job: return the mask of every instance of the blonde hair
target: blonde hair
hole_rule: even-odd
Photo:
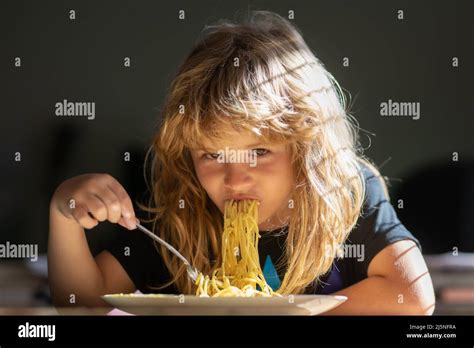
[[[204,274],[210,274],[221,262],[220,248],[223,229],[223,215],[207,194],[197,178],[190,153],[191,149],[202,146],[203,139],[220,141],[226,137],[222,130],[230,123],[235,130],[251,131],[264,141],[285,143],[290,147],[295,174],[294,207],[290,220],[283,262],[287,263],[287,271],[279,290],[281,294],[299,294],[329,270],[336,257],[340,256],[341,247],[357,221],[363,203],[365,187],[360,165],[363,156],[358,142],[357,127],[346,109],[346,100],[338,83],[311,51],[296,28],[287,20],[272,12],[254,11],[241,25],[225,21],[206,27],[201,38],[184,61],[172,83],[165,103],[160,131],[156,134],[147,156],[147,163],[151,158],[151,179],[149,185],[152,196],[148,207],[141,206],[150,213],[154,231],[175,246]],[[194,286],[187,277],[184,265],[162,248],[161,255],[172,277],[163,287],[174,283],[181,293],[193,293]]]

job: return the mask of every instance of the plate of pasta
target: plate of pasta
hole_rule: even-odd
[[[318,315],[336,307],[346,301],[347,297],[334,295],[298,295],[263,297],[204,297],[189,295],[145,294],[132,293],[134,294],[117,294],[103,295],[103,299],[113,306],[128,313],[139,315]]]
[[[238,201],[230,200],[225,202],[224,219],[224,225],[221,249],[222,260],[220,265],[207,275],[199,273],[194,283],[196,295],[143,294],[139,293],[127,294],[113,294],[101,296],[105,301],[119,309],[133,314],[190,315],[316,315],[327,311],[339,305],[348,299],[344,296],[328,295],[283,295],[273,289],[266,281],[259,262],[258,243],[260,237],[258,223],[258,200],[244,200]]]

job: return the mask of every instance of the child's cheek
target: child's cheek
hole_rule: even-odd
[[[287,178],[285,174],[279,166],[274,163],[266,163],[259,166],[257,171],[257,175],[254,176],[259,190],[264,193],[264,197],[268,199],[275,196],[276,192],[286,191],[287,187]]]
[[[222,164],[218,163],[215,161],[203,161],[202,163],[198,165],[198,175],[202,176],[203,177],[212,177],[222,175],[223,171],[224,171],[224,167]]]
[[[215,187],[217,187],[219,182],[220,178],[224,176],[224,166],[220,164],[212,163],[206,163],[197,166],[197,174],[198,178],[202,185],[207,191],[211,190]]]
[[[262,173],[274,175],[275,174],[281,174],[281,171],[287,172],[290,166],[290,162],[288,156],[283,153],[274,153],[269,156],[261,158],[257,162],[256,169],[259,169]]]
[[[272,191],[277,190],[282,191],[280,190],[286,191],[294,181],[294,177],[290,155],[284,153],[273,154],[272,158],[262,159],[258,164],[256,168],[257,169],[258,177],[257,182],[270,186]]]

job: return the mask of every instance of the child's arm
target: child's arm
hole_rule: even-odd
[[[121,185],[113,178],[105,174],[87,174],[69,179],[60,185],[53,196],[50,206],[50,228],[48,244],[48,263],[49,281],[54,304],[58,306],[106,306],[105,302],[99,298],[105,293],[126,292],[131,292],[135,290],[135,286],[117,260],[107,253],[102,253],[95,259],[90,252],[83,228],[93,228],[101,221],[108,220],[133,230],[135,217],[130,199]],[[129,219],[124,219],[122,215],[129,215]]]
[[[413,241],[407,240],[402,240],[388,246],[375,256],[369,265],[367,278],[345,289],[338,291],[333,295],[343,295],[348,297],[347,301],[333,310],[324,313],[324,315],[430,315],[434,312],[435,298],[431,278],[420,251]]]

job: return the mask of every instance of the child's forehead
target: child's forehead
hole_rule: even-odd
[[[199,127],[199,131],[189,137],[191,141],[188,143],[188,147],[192,150],[212,150],[230,148],[254,148],[259,145],[264,145],[269,146],[287,142],[277,135],[266,129],[227,122],[222,122],[222,123],[211,125],[207,125],[207,127]]]
[[[212,149],[229,147],[242,148],[253,147],[259,145],[268,143],[267,139],[260,138],[248,132],[236,132],[232,133],[227,133],[222,135],[218,137],[203,137],[197,140],[196,149],[204,150],[207,149]]]

